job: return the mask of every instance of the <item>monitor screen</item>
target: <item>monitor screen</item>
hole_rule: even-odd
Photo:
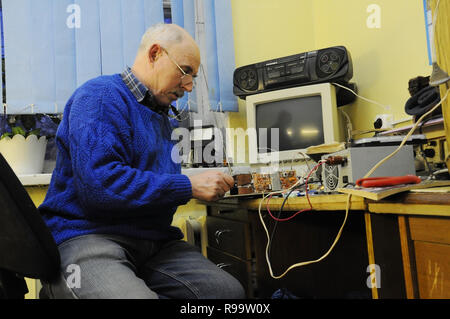
[[[319,94],[314,96],[295,97],[288,99],[267,102],[256,105],[255,109],[257,141],[258,145],[258,153],[266,153],[272,151],[286,151],[298,149],[305,149],[309,146],[323,144],[324,140],[322,106],[322,99]],[[278,148],[271,143],[271,128],[279,128],[279,135]],[[261,128],[267,128],[267,130],[261,130]]]
[[[343,135],[336,103],[336,92],[334,86],[329,83],[318,84],[275,90],[247,96],[246,100],[248,149],[248,157],[251,164],[266,164],[284,161],[290,161],[297,158],[306,153],[307,147],[343,141]],[[237,146],[237,157],[244,158],[241,154],[245,148]],[[234,144],[229,143],[230,149],[234,149]],[[232,136],[228,140],[233,141]]]

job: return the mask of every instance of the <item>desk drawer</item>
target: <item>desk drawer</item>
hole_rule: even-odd
[[[450,299],[450,245],[417,241],[414,243],[416,259],[419,294],[421,299]]]
[[[208,216],[206,220],[208,239],[208,246],[221,250],[242,259],[247,260],[251,259],[250,244],[250,234],[249,225],[246,223],[214,217]]]
[[[208,246],[207,253],[208,259],[214,263],[220,268],[224,270],[230,274],[238,280],[242,285],[246,291],[247,297],[251,297],[252,291],[250,288],[251,286],[251,261],[244,261],[215,249]]]
[[[246,209],[242,208],[228,208],[222,207],[218,206],[220,207],[210,207],[209,212],[210,215],[213,216],[228,219],[236,220],[246,222],[248,219],[248,213]]]
[[[450,218],[442,217],[409,217],[409,223],[411,235],[411,239],[416,240],[439,243],[450,244]]]

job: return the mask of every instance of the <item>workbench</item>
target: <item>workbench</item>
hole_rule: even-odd
[[[268,298],[280,288],[299,298],[348,298],[352,299],[419,298],[450,298],[450,192],[428,191],[419,191],[397,194],[377,202],[353,195],[350,200],[348,218],[337,244],[327,257],[319,262],[292,269],[283,278],[275,279],[270,275],[266,257],[267,237],[262,226],[258,211],[261,199],[230,198],[207,204],[208,214],[206,221],[208,258],[240,280],[247,292],[248,298]],[[344,220],[348,194],[343,194],[309,196],[314,210],[302,212],[286,222],[276,222],[267,214],[266,199],[261,206],[262,217],[271,235],[276,224],[276,231],[271,240],[270,260],[275,277],[284,272],[290,265],[319,258],[330,248]],[[285,203],[282,217],[309,207],[306,197],[292,197]],[[270,198],[268,206],[273,215],[278,214],[284,198]]]

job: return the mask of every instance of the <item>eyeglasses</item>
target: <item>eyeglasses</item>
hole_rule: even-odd
[[[177,62],[173,59],[165,48],[161,47],[162,50],[166,53],[168,57],[178,68],[181,72],[182,73],[181,80],[181,87],[185,88],[190,89],[192,90],[195,85],[195,81],[194,77],[190,74],[188,74],[179,66]]]

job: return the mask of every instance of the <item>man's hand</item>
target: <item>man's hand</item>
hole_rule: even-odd
[[[234,185],[234,179],[230,175],[223,173],[219,171],[210,171],[191,176],[188,176],[191,182],[193,197],[200,200],[209,201],[214,201],[219,199],[223,197],[226,192],[230,190]]]

